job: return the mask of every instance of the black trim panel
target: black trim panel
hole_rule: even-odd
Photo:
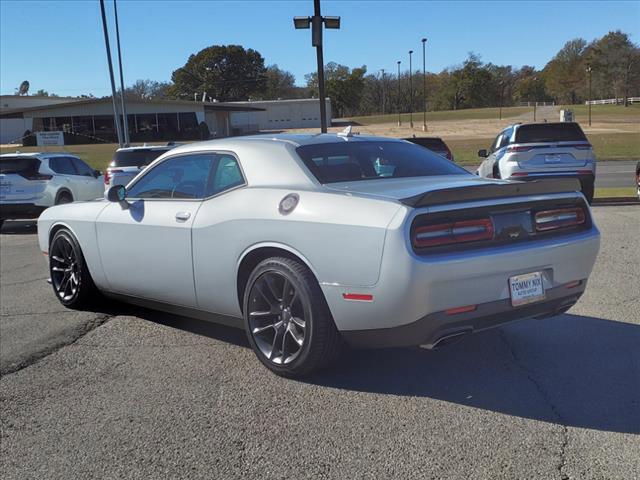
[[[556,178],[552,179],[541,179],[524,182],[496,183],[491,183],[473,186],[458,187],[435,190],[400,200],[404,204],[413,207],[421,207],[466,202],[470,201],[511,197],[547,194],[577,192],[581,190],[579,181],[574,178]]]
[[[211,322],[237,328],[244,328],[243,318],[237,317],[215,313],[184,306],[176,305],[154,300],[127,295],[106,291],[101,291],[105,296],[131,304],[180,316],[183,316]]]
[[[0,218],[5,219],[37,218],[46,208],[46,207],[26,203],[22,204],[6,203],[0,203]]]
[[[475,311],[467,313],[448,315],[444,312],[437,312],[426,316],[412,323],[393,328],[362,330],[354,330],[340,331],[343,337],[350,346],[365,348],[375,348],[398,347],[425,345],[434,345],[446,337],[490,329],[514,321],[529,318],[543,318],[552,316],[562,313],[575,304],[582,294],[586,286],[586,279],[580,285],[570,289],[564,286],[546,290],[546,301],[515,308],[511,306],[510,299],[501,300],[478,305]]]

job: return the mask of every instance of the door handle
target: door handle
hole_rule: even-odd
[[[191,212],[177,212],[175,215],[176,220],[179,221],[185,221],[189,219],[191,214],[189,213]]]

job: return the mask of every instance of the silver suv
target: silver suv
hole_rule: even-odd
[[[544,178],[559,178],[574,177],[580,181],[582,192],[590,203],[593,198],[596,169],[594,152],[583,131],[577,123],[565,122],[561,123],[545,123],[517,124],[507,127],[497,136],[489,150],[479,150],[478,155],[485,159],[476,172],[480,177],[519,180],[534,180]]]

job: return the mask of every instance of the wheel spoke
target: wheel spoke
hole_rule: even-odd
[[[268,324],[268,325],[261,327],[257,327],[253,328],[252,332],[255,336],[255,334],[259,334],[267,330],[272,329],[276,329],[276,324]]]
[[[298,317],[292,317],[292,320],[294,324],[303,329],[307,328],[306,327],[306,322],[302,319]]]
[[[272,360],[276,357],[276,346],[281,342],[283,337],[284,337],[284,329],[282,328],[276,328],[276,332],[274,336],[271,348],[271,351],[269,355],[269,359]]]
[[[286,307],[290,305],[290,295],[291,285],[288,279],[285,276],[282,289],[282,294],[281,296],[283,305]]]
[[[286,334],[288,330],[288,328],[283,332],[282,336],[282,340],[281,345],[282,343],[281,350],[281,361],[284,365],[287,355],[288,351],[287,346],[287,336]]]
[[[65,296],[66,290],[66,288],[70,280],[71,276],[67,273],[66,272],[58,288],[58,292],[62,294],[62,296]]]
[[[296,326],[293,323],[289,325],[288,332],[294,340],[298,345],[298,346],[302,346],[302,345],[304,341],[304,335],[299,333]]]
[[[66,265],[67,261],[55,255],[54,255],[50,257],[52,258],[51,259],[55,261]]]
[[[52,267],[52,271],[59,272],[66,272],[67,270],[66,268],[54,266]]]
[[[268,275],[264,275],[266,276],[263,276],[263,280],[267,287],[270,293],[275,301],[275,303],[280,303],[282,300],[282,298],[279,298],[274,284],[273,283],[272,277]]]
[[[270,310],[268,311],[257,311],[251,312],[249,313],[250,317],[265,317],[269,316],[278,315]]]

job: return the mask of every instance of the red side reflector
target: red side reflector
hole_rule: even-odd
[[[579,281],[568,282],[570,283],[565,284],[565,288],[570,289],[574,288],[582,284],[582,281],[578,280]]]
[[[366,301],[373,301],[373,295],[369,294],[347,293],[343,293],[342,295],[344,300]]]
[[[528,173],[522,172],[515,172],[510,176],[513,177],[521,177],[528,176]]]
[[[41,253],[46,256],[48,256],[48,252],[44,251],[41,252]]]
[[[581,175],[589,175],[594,173],[590,170],[578,170],[577,173]]]
[[[534,147],[528,146],[513,146],[507,148],[507,153],[523,152],[531,149]]]
[[[465,313],[475,311],[477,307],[477,305],[469,305],[467,306],[457,307],[445,310],[446,315],[452,315],[461,313]]]

